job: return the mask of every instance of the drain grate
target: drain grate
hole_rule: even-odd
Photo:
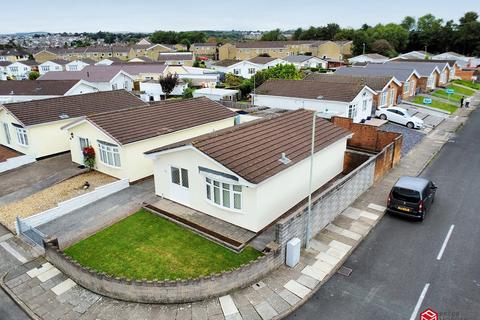
[[[259,282],[252,285],[252,287],[254,290],[258,290],[265,287],[266,286],[264,282],[260,281]]]
[[[338,273],[344,276],[349,277],[351,274],[353,270],[350,268],[343,266],[341,266],[337,272]]]

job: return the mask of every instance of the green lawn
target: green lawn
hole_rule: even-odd
[[[83,265],[108,274],[121,277],[136,279],[177,279],[194,278],[236,268],[243,264],[255,259],[263,254],[248,246],[240,253],[235,253],[192,232],[176,224],[144,210],[140,211],[86,239],[81,241],[66,249],[65,253],[73,258]]]
[[[472,83],[472,81],[460,80],[454,80],[453,83],[459,84],[476,90],[480,90],[480,83]]]
[[[447,99],[447,100],[450,99],[450,101],[459,103],[461,99],[464,96],[457,94],[453,93],[455,94],[448,95],[444,89],[440,89],[430,94],[432,95],[440,98]]]
[[[443,110],[451,113],[456,112],[457,108],[454,104],[445,103],[441,101],[433,99],[431,104],[424,104],[423,101],[424,97],[422,96],[415,96],[412,101],[412,102],[434,108]]]
[[[450,85],[446,88],[453,89],[454,89],[456,94],[460,94],[468,96],[471,96],[476,92],[473,90],[461,87],[454,85]]]

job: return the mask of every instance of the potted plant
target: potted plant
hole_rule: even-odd
[[[85,147],[84,147],[83,151],[84,161],[85,166],[89,168],[92,171],[95,165],[95,151],[93,147],[89,146]]]

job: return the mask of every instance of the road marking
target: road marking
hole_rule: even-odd
[[[22,263],[26,263],[28,260],[11,246],[6,242],[1,242],[0,245],[1,246],[9,253]]]
[[[427,283],[424,287],[418,300],[414,310],[410,318],[410,320],[415,320],[421,306],[428,290],[430,285],[430,283]]]
[[[447,244],[455,226],[455,225],[452,224],[448,232],[440,250],[438,254],[436,259],[439,260],[441,260],[443,254],[446,248]]]

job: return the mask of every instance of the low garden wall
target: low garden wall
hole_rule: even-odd
[[[17,168],[21,166],[26,165],[32,163],[36,161],[35,157],[34,157],[30,155],[21,155],[23,156],[19,156],[7,159],[6,161],[0,163],[0,173],[3,172]]]
[[[236,289],[247,286],[255,282],[282,264],[284,260],[278,249],[267,252],[255,260],[234,270],[195,279],[175,280],[135,280],[113,277],[83,266],[59,250],[57,238],[44,241],[46,259],[78,284],[91,291],[112,298],[127,301],[143,303],[184,303],[204,300],[210,298],[224,295]]]
[[[96,188],[92,191],[65,201],[58,203],[57,207],[44,211],[26,218],[18,218],[23,223],[31,227],[36,227],[46,223],[92,203],[93,202],[129,187],[129,183],[128,179],[122,179]],[[16,224],[16,230],[18,235],[21,232],[17,222]]]

